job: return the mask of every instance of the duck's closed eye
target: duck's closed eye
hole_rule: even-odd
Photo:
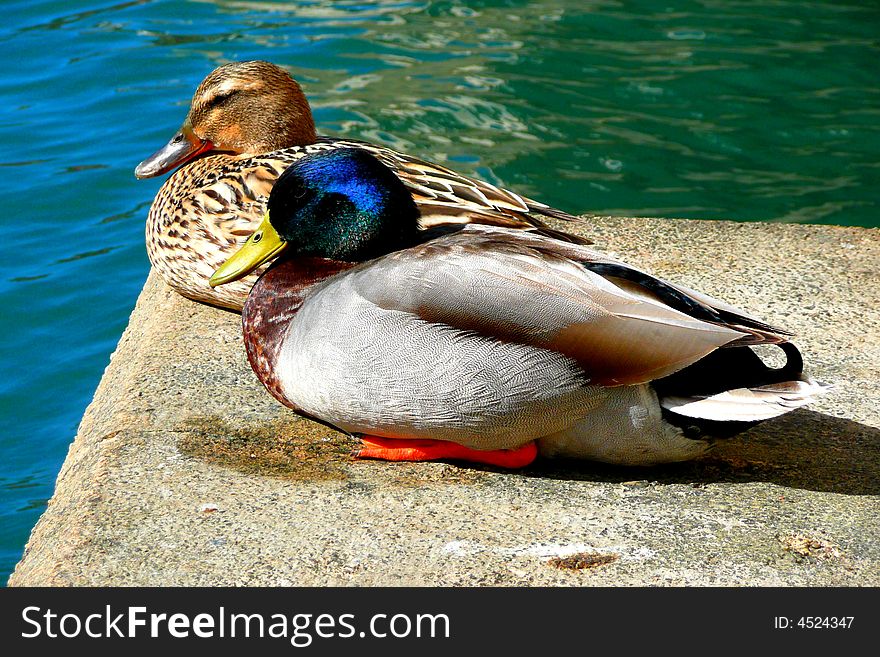
[[[298,200],[302,200],[306,198],[309,192],[309,190],[305,184],[299,182],[291,185],[290,195],[292,199]]]
[[[208,99],[205,103],[205,107],[213,107],[218,106],[224,103],[237,93],[235,89],[219,92],[213,96]]]

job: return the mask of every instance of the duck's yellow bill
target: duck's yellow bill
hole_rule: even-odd
[[[233,255],[219,268],[215,272],[209,280],[210,287],[214,287],[235,281],[245,276],[263,264],[277,257],[287,247],[287,242],[282,239],[269,221],[269,213],[267,212],[258,228],[238,251]]]

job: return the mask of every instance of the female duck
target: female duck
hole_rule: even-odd
[[[419,231],[419,210],[405,186],[387,167],[363,150],[343,149],[299,160],[280,177],[271,194],[265,219],[243,248],[212,276],[212,286],[238,279],[274,257],[280,259],[255,284],[242,311],[247,355],[258,377],[276,398],[300,413],[366,439],[361,456],[413,460],[457,458],[512,467],[524,465],[540,453],[638,465],[691,459],[705,452],[712,442],[709,426],[727,434],[809,403],[824,387],[803,377],[801,356],[783,332],[716,300],[661,280],[587,248],[527,232],[475,224],[448,227],[429,236]],[[779,344],[787,355],[787,365],[774,371],[765,366],[748,345]]]
[[[152,265],[171,286],[188,298],[240,310],[255,277],[215,290],[206,283],[215,269],[237,250],[258,224],[265,210],[265,201],[277,177],[292,163],[307,154],[355,146],[372,152],[403,181],[419,205],[421,230],[440,224],[474,222],[553,233],[542,221],[542,217],[572,218],[568,215],[484,182],[469,179],[443,167],[411,157],[388,148],[359,141],[318,137],[307,101],[298,84],[281,68],[262,60],[225,64],[208,75],[195,92],[187,118],[178,133],[161,149],[135,168],[137,178],[153,177],[178,168],[161,187],[150,209],[146,230],[146,245]],[[577,237],[554,233],[569,241],[584,242]]]

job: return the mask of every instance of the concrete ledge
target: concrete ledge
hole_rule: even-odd
[[[183,300],[151,274],[71,447],[54,495],[34,531],[9,585],[880,585],[880,421],[877,366],[880,361],[880,230],[833,227],[609,218],[596,217],[577,229],[629,262],[726,300],[797,332],[811,375],[838,386],[817,405],[763,424],[698,462],[652,469],[618,469],[589,463],[543,462],[515,474],[444,464],[390,464],[350,460],[351,439],[294,416],[264,393],[245,361],[237,315]]]

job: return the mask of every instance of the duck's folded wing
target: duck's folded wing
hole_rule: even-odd
[[[587,244],[590,240],[548,227],[539,217],[549,217],[570,221],[578,221],[577,217],[483,181],[467,177],[445,167],[384,147],[356,140],[338,140],[336,144],[355,146],[369,151],[395,172],[408,189],[419,206],[421,214],[420,221],[423,229],[451,223],[474,223],[529,230],[576,244]]]
[[[410,313],[427,322],[443,324],[490,339],[516,342],[556,351],[577,361],[591,382],[604,385],[637,384],[666,376],[695,362],[720,346],[739,340],[747,333],[735,328],[699,318],[665,304],[656,293],[627,281],[620,285],[572,259],[534,245],[553,241],[527,237],[514,231],[468,230],[466,235],[459,233],[390,255],[353,272],[356,292],[384,309]]]

